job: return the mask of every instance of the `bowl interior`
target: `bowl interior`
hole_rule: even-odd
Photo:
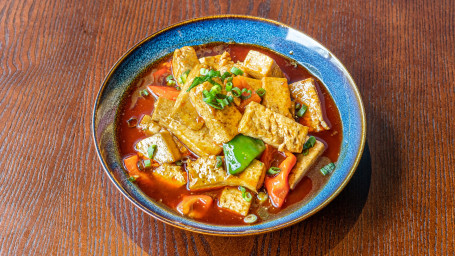
[[[158,219],[174,226],[206,234],[235,235],[256,234],[281,228],[295,223],[310,216],[322,208],[336,196],[346,184],[354,172],[363,150],[365,135],[365,122],[363,106],[357,89],[350,75],[336,57],[320,44],[303,33],[273,21],[243,16],[219,16],[192,20],[175,25],[154,34],[130,49],[113,67],[104,81],[96,100],[93,116],[93,135],[96,148],[104,169],[114,184],[130,201],[143,210]],[[165,206],[155,202],[143,193],[138,187],[127,181],[127,176],[123,168],[117,145],[115,131],[115,116],[124,93],[135,78],[148,66],[158,59],[183,46],[206,44],[211,42],[231,42],[253,44],[267,48],[293,59],[305,67],[324,84],[338,107],[342,121],[343,137],[340,154],[336,169],[325,186],[315,195],[304,203],[298,204],[280,213],[279,217],[250,226],[225,226],[202,223],[182,216]]]

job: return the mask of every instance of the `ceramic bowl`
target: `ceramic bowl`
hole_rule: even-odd
[[[92,130],[96,150],[106,174],[123,195],[139,208],[157,219],[173,226],[200,233],[227,236],[257,234],[279,229],[296,223],[314,214],[336,197],[349,181],[356,169],[364,148],[366,127],[364,110],[361,98],[355,83],[344,66],[332,53],[319,43],[302,32],[275,21],[254,17],[230,15],[228,16],[216,16],[194,19],[170,26],[148,37],[133,47],[120,58],[107,75],[99,91],[94,108]],[[325,85],[338,107],[341,116],[343,135],[341,150],[335,171],[331,175],[326,185],[309,200],[279,214],[274,218],[255,225],[227,226],[202,223],[186,217],[146,196],[137,186],[127,181],[128,177],[123,167],[115,136],[115,119],[117,110],[124,93],[135,77],[156,60],[183,46],[205,44],[211,42],[231,42],[252,44],[262,46],[293,59],[305,67]]]

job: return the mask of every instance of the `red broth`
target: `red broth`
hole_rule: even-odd
[[[251,45],[239,44],[226,44],[217,43],[194,47],[199,57],[221,54],[224,50],[229,52],[233,61],[243,61],[250,49],[262,52],[274,59],[288,78],[289,83],[291,83],[312,77],[316,80],[321,94],[327,122],[331,128],[330,130],[316,133],[309,133],[326,143],[327,148],[321,157],[326,157],[335,163],[339,156],[342,139],[342,126],[340,117],[337,107],[324,86],[303,67],[293,61],[266,49]],[[135,153],[134,146],[138,141],[147,137],[143,132],[136,128],[128,127],[128,120],[133,117],[140,120],[143,115],[153,113],[154,99],[151,95],[146,97],[139,97],[141,90],[145,89],[147,85],[166,85],[165,77],[170,74],[170,66],[172,54],[156,62],[145,70],[133,83],[127,92],[117,113],[117,119],[116,134],[121,156],[126,157]],[[153,199],[175,209],[184,195],[205,194],[212,196],[215,200],[207,215],[198,221],[216,224],[227,225],[234,225],[245,224],[242,216],[219,208],[216,200],[219,196],[223,188],[203,191],[190,191],[185,187],[176,188],[158,180],[150,174],[150,179],[144,180],[139,179],[135,182],[143,192]],[[318,169],[313,168],[288,195],[283,206],[279,209],[272,206],[269,200],[261,205],[254,199],[249,212],[258,215],[259,208],[267,209],[271,217],[295,203],[308,201],[327,183],[328,177],[321,174]],[[285,158],[277,153],[273,166],[277,166]],[[169,67],[169,72],[155,74],[164,67]],[[190,158],[197,158],[193,154]],[[259,223],[262,218],[258,218]]]

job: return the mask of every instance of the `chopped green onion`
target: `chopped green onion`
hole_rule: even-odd
[[[187,88],[187,92],[188,92],[193,88],[202,83],[203,81],[201,77],[195,77],[192,83],[188,89]]]
[[[245,100],[251,97],[253,95],[250,94],[246,96],[241,95],[241,99],[244,100]]]
[[[218,83],[214,81],[210,78],[209,77],[207,81],[209,81],[212,85],[216,85],[221,87],[222,86]]]
[[[256,89],[256,93],[261,97],[263,97],[264,96],[266,92],[265,89],[261,88],[260,87],[257,91]]]
[[[322,168],[320,170],[321,173],[325,176],[331,173],[332,173],[332,172],[335,168],[336,167],[334,163],[330,163],[328,164]]]
[[[183,85],[184,83],[182,77],[180,76],[177,81],[178,81],[179,84]]]
[[[308,155],[309,153],[309,149],[305,149],[307,150],[303,150],[302,153],[304,156]]]
[[[216,99],[217,103],[220,104],[224,109],[224,107],[229,105],[229,101],[225,98],[223,99]]]
[[[227,78],[232,76],[233,75],[229,72],[224,72],[222,76],[221,77],[222,80],[225,80]]]
[[[208,69],[204,68],[201,68],[200,70],[200,74],[204,76],[207,75],[208,71],[209,73]]]
[[[140,92],[140,96],[145,97],[149,95],[149,91],[148,93],[147,89],[142,90]]]
[[[209,78],[216,77],[221,77],[221,75],[220,71],[210,70],[209,72],[208,70],[207,76],[211,77]]]
[[[222,157],[221,156],[217,156],[216,159],[216,166],[217,168],[221,167],[223,162],[222,161]]]
[[[170,80],[165,83],[169,86],[174,86],[175,84],[175,80]]]
[[[267,170],[267,174],[274,175],[280,172],[281,171],[280,168],[276,167],[270,167],[268,171]]]
[[[308,108],[306,105],[302,105],[301,107],[296,114],[298,117],[302,117],[304,115]]]
[[[227,92],[231,91],[233,87],[233,83],[232,82],[228,82],[227,81],[226,86],[225,88]]]
[[[239,186],[238,189],[242,192],[242,196],[245,201],[250,202],[252,200],[252,196],[251,193],[247,192],[245,188],[243,186]]]
[[[268,198],[268,194],[264,192],[259,192],[257,196],[258,199],[260,203],[261,203],[265,202]]]
[[[311,148],[315,145],[316,141],[316,138],[314,136],[310,136],[308,140],[304,143],[303,148],[303,150],[306,150]]]
[[[178,86],[175,88],[179,91],[182,89],[180,88],[182,87]]]
[[[143,160],[144,167],[146,168],[150,168],[151,166],[151,160]]]
[[[137,178],[135,177],[138,175],[134,175],[132,176],[131,176],[127,179],[131,182],[135,182]]]
[[[236,75],[243,75],[243,71],[240,69],[234,66],[233,66],[230,71],[232,73]]]
[[[171,81],[169,80],[174,80],[173,75],[168,75],[166,78],[166,82]]]
[[[213,86],[212,87],[210,91],[211,94],[214,95],[219,94],[222,90],[222,89],[221,85],[217,84]]]
[[[174,163],[178,166],[182,166],[182,164],[183,164],[181,160],[179,160]]]
[[[155,153],[157,148],[157,145],[152,145],[148,147],[147,151],[148,157],[149,159],[153,159]]]
[[[205,102],[210,106],[216,109],[218,109],[222,110],[224,108],[217,103],[214,103],[209,101],[205,101],[204,99],[204,103]]]
[[[300,109],[301,108],[301,104],[299,103],[298,102],[295,106],[295,109]]]
[[[250,214],[248,215],[244,218],[244,222],[248,224],[251,224],[257,221],[257,216],[254,214]]]
[[[232,91],[233,96],[238,97],[240,97],[242,94],[241,90],[237,87],[234,87],[233,86]]]
[[[228,77],[226,81],[228,82],[232,82],[233,78],[232,76],[230,77]]]
[[[230,96],[227,96],[226,98],[229,102],[230,103],[234,101],[232,100],[234,100],[232,96],[228,95]]]

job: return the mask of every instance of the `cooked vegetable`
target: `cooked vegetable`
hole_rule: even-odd
[[[149,95],[149,92],[148,91],[144,89],[145,90],[140,91],[140,95],[143,97],[145,97]]]
[[[298,117],[302,117],[304,115],[308,108],[306,105],[301,105],[300,109],[298,110],[296,114]]]
[[[181,92],[173,87],[157,86],[148,86],[148,88],[152,93],[158,97],[162,97],[175,101],[180,93]]]
[[[334,163],[330,163],[328,164],[322,168],[320,170],[321,173],[325,176],[331,173],[332,173],[332,172],[335,168],[336,167]]]
[[[260,203],[261,203],[265,202],[268,198],[268,194],[264,192],[259,192],[257,195],[257,197]]]
[[[264,96],[266,92],[265,89],[261,88],[260,87],[257,91],[256,89],[256,93],[261,97],[263,97]]]
[[[257,216],[254,214],[250,214],[244,218],[244,222],[249,224],[253,223],[257,221]]]
[[[227,170],[231,174],[238,174],[245,170],[251,162],[265,150],[265,144],[260,140],[239,134],[233,139],[227,143],[223,144],[223,149],[226,161]]]
[[[267,172],[267,174],[274,175],[280,172],[280,168],[276,167],[270,167]]]
[[[307,140],[303,146],[302,152],[304,155],[308,155],[308,150],[314,146],[316,142],[316,138],[314,136],[310,136],[308,140]]]
[[[243,71],[240,69],[234,66],[233,66],[230,71],[232,73],[236,75],[243,75]]]
[[[204,195],[192,195],[188,196],[184,196],[181,202],[178,204],[177,209],[181,214],[186,215],[191,218],[201,218],[205,216],[212,204],[213,200],[210,196]]]
[[[278,208],[282,206],[289,191],[288,176],[296,162],[296,158],[294,154],[290,153],[286,153],[286,159],[279,165],[279,169],[281,170],[279,174],[273,177],[265,177],[265,186],[270,197],[271,201],[274,206]]]
[[[157,145],[150,145],[147,150],[148,156],[149,159],[153,159],[154,157],[155,152],[157,148]]]
[[[218,168],[222,166],[223,162],[222,161],[222,157],[221,156],[217,156],[216,159],[216,167]]]
[[[239,189],[242,193],[242,197],[245,201],[250,202],[252,200],[252,196],[251,193],[247,192],[246,190],[243,186],[239,186]]]

